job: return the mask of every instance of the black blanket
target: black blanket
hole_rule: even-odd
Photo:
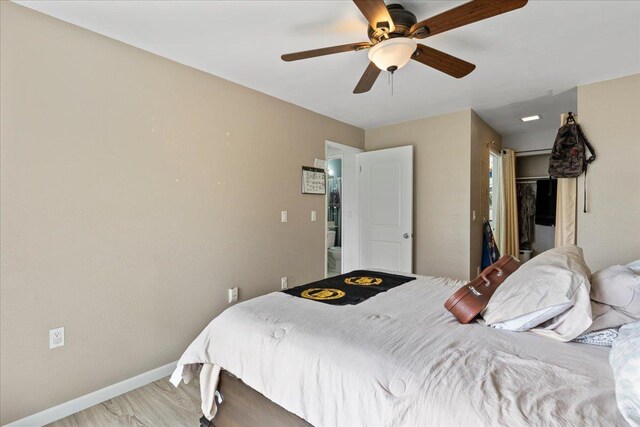
[[[358,270],[345,274],[328,278],[282,291],[293,296],[300,297],[333,305],[354,305],[366,300],[371,297],[415,279],[415,277],[409,277],[373,271],[363,270]]]

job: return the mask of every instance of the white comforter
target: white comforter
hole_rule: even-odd
[[[333,306],[276,292],[232,306],[212,321],[181,357],[171,380],[177,385],[181,379],[189,380],[204,363],[204,414],[211,416],[216,411],[210,407],[219,368],[227,370],[271,400],[316,426],[548,426],[610,426],[626,425],[616,406],[613,377],[608,361],[609,349],[574,343],[563,343],[526,332],[501,331],[476,324],[460,325],[443,307],[443,302],[463,283],[449,279],[418,276],[417,280],[407,283],[354,306]]]

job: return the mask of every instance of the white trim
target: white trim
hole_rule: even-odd
[[[173,372],[177,365],[176,361],[146,372],[125,380],[53,407],[5,425],[4,427],[29,427],[42,426],[53,422],[130,391],[139,388],[162,378],[169,376]]]
[[[358,175],[356,168],[356,155],[363,152],[365,150],[327,140],[325,140],[325,158],[329,158],[328,153],[329,148],[341,151],[342,161],[342,198],[341,221],[343,226],[342,233],[342,273],[350,271],[358,268],[359,254],[359,248],[358,233],[359,227],[357,179]],[[327,228],[327,204],[325,199],[324,209],[325,229],[325,239],[323,239],[324,249],[324,264],[325,278],[327,273],[326,226]]]
[[[365,150],[361,149],[351,146],[342,144],[327,140],[325,140],[326,146],[326,147],[335,149],[347,152],[356,153],[360,153],[364,151]],[[325,153],[326,155],[326,150]]]

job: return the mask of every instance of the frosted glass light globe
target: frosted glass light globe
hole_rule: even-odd
[[[368,53],[369,59],[379,68],[384,71],[394,71],[401,68],[407,64],[411,58],[417,47],[417,43],[415,40],[403,37],[397,37],[388,39],[381,42],[372,47]]]

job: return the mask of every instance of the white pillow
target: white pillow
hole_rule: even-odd
[[[591,299],[595,301],[615,307],[619,311],[640,320],[640,275],[637,275],[629,266],[616,265],[598,271],[591,276]]]
[[[634,322],[620,328],[618,337],[613,343],[609,359],[613,371],[615,383],[616,397],[619,410],[631,426],[640,426],[640,350],[640,322]]]
[[[628,267],[632,269],[635,273],[640,275],[640,260],[636,260],[626,265]]]
[[[600,303],[592,300],[591,306],[592,310],[593,322],[586,332],[590,332],[610,328],[616,328],[628,323],[633,323],[636,319],[628,315],[617,310],[616,308],[609,305]]]
[[[564,312],[571,307],[571,303],[569,302],[564,303],[534,311],[534,312],[522,315],[515,318],[492,324],[490,326],[497,329],[501,329],[520,332],[523,331],[527,331],[552,318]]]
[[[592,324],[589,278],[591,274],[583,258],[582,250],[573,244],[549,250],[530,260],[509,276],[498,288],[481,314],[487,325],[517,331],[530,330],[535,333],[563,341],[570,341],[588,328]]]

